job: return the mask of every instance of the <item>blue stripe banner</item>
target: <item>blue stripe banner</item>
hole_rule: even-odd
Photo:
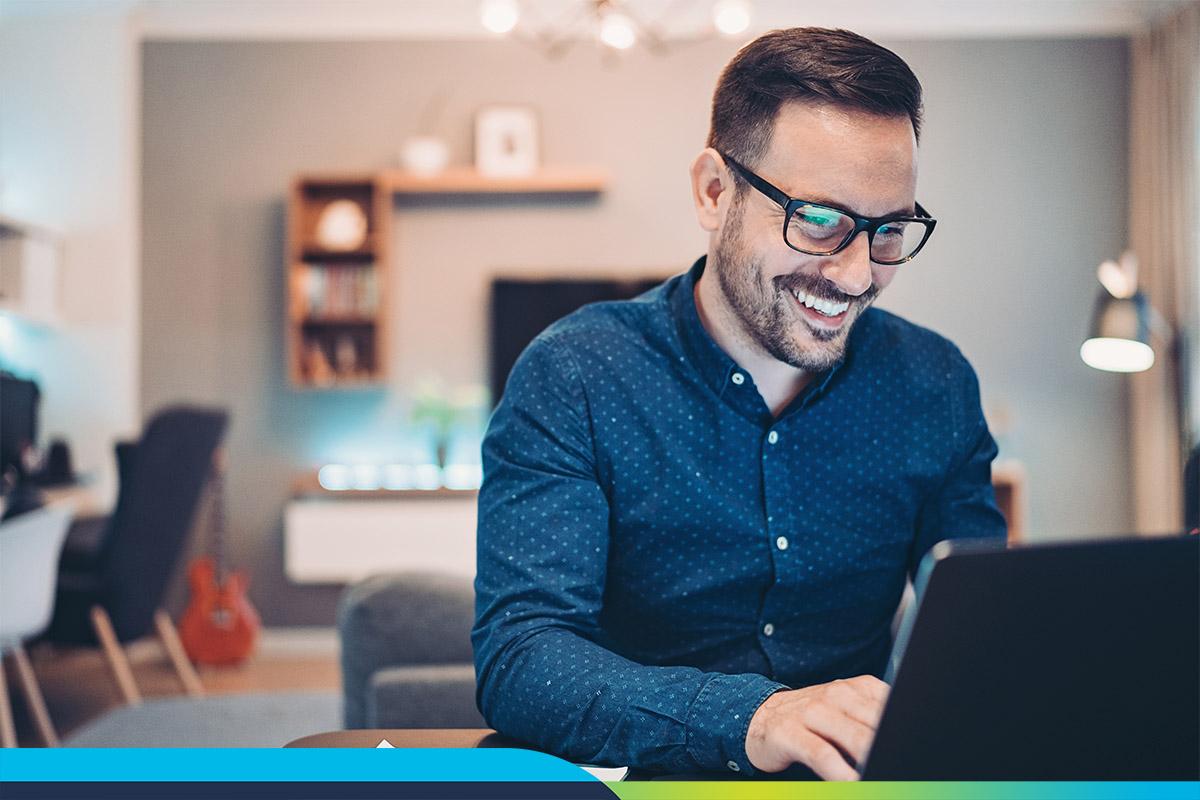
[[[104,748],[22,749],[0,749],[0,782],[68,781],[165,782],[247,781],[288,782],[561,782],[599,783],[590,774],[568,762],[548,754],[522,749],[492,748],[457,749],[357,748],[304,749],[234,748],[186,748],[130,749]]]

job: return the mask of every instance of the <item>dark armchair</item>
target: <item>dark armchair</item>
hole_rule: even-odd
[[[126,702],[140,702],[140,696],[120,644],[146,635],[154,625],[188,691],[199,693],[199,681],[183,653],[170,618],[159,609],[168,582],[177,564],[214,465],[214,457],[227,425],[228,415],[222,410],[173,406],[152,417],[137,445],[118,444],[119,491],[115,509],[110,517],[81,519],[69,530],[60,563],[54,615],[45,638],[55,643],[102,646]]]

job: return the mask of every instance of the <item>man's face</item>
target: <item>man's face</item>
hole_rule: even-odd
[[[783,208],[753,188],[743,183],[725,218],[713,257],[720,288],[743,329],[742,333],[774,358],[806,371],[824,371],[842,358],[851,326],[901,268],[871,263],[866,233],[860,233],[844,250],[832,256],[811,256],[789,248],[783,239]],[[860,215],[873,217],[914,210],[916,178],[916,141],[908,117],[884,117],[832,106],[791,102],[780,107],[767,157],[747,167],[791,196],[848,209]],[[801,302],[805,295],[837,305],[848,304],[844,312],[831,317]]]

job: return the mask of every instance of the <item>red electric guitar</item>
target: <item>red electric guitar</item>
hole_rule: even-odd
[[[219,450],[214,457],[214,467],[210,485],[211,509],[211,529],[216,557],[202,556],[190,563],[188,574],[192,597],[179,625],[180,638],[189,657],[195,664],[228,665],[244,661],[253,651],[260,627],[259,617],[245,595],[247,581],[240,572],[225,572],[224,533],[225,522],[223,484],[224,464]]]

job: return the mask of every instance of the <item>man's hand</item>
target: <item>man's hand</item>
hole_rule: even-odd
[[[825,780],[857,780],[859,776],[853,764],[861,767],[873,739],[890,686],[870,674],[794,690],[778,691],[763,702],[751,719],[746,740],[746,754],[752,765],[762,772],[778,772],[797,762],[805,764]]]

